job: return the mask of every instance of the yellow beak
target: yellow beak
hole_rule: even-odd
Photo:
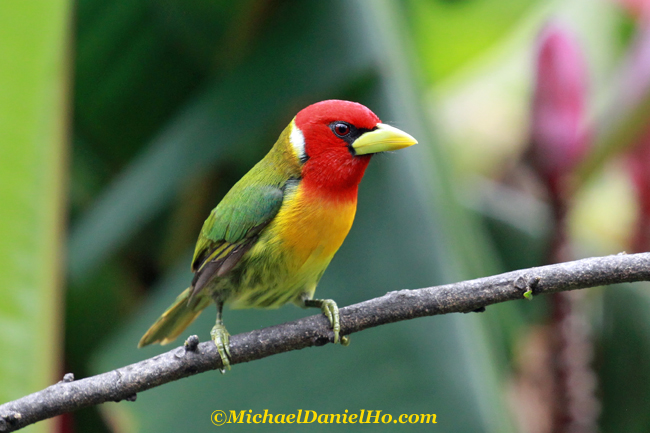
[[[351,144],[357,155],[361,155],[381,152],[398,150],[404,148],[417,144],[417,141],[409,134],[387,124],[378,123],[375,130],[364,133]]]

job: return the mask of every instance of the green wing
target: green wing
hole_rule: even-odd
[[[192,296],[197,295],[213,278],[225,276],[255,243],[261,230],[275,217],[282,204],[284,186],[245,186],[238,184],[230,191],[212,212],[204,224],[196,246],[192,266],[195,276],[192,282]]]

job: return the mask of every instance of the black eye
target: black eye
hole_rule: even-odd
[[[351,130],[350,125],[341,122],[335,124],[333,129],[334,129],[335,134],[341,137],[347,136],[350,132]]]

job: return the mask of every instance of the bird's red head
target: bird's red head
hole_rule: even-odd
[[[339,100],[327,100],[309,106],[299,112],[295,119],[295,125],[291,135],[291,143],[299,156],[303,164],[302,171],[303,180],[310,189],[314,188],[323,193],[338,195],[356,194],[358,186],[373,153],[358,155],[352,144],[365,133],[376,129],[381,120],[368,108],[358,103]]]

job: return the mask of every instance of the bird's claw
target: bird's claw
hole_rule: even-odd
[[[340,323],[339,310],[337,305],[335,301],[328,299],[323,299],[320,306],[323,313],[327,318],[332,326],[333,331],[334,335],[334,344],[339,343],[340,337]]]
[[[316,307],[320,308],[331,324],[334,335],[334,344],[339,343],[344,346],[348,346],[350,343],[350,338],[347,336],[340,336],[340,319],[339,310],[336,302],[330,299],[303,299],[303,307]]]
[[[223,375],[226,370],[231,370],[230,362],[230,358],[229,339],[230,335],[227,330],[223,324],[216,324],[211,331],[210,335],[217,349],[222,361],[223,366],[220,370]]]

